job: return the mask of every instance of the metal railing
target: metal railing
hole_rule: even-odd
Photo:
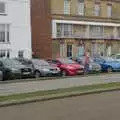
[[[59,38],[77,38],[90,39],[115,39],[120,40],[120,35],[118,36],[113,35],[115,34],[107,33],[102,33],[104,34],[98,33],[94,33],[86,34],[85,32],[81,32],[79,33],[74,33],[62,34],[58,33],[56,37]]]

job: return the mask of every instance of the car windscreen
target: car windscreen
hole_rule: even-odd
[[[78,56],[77,61],[84,63],[85,59],[85,56],[81,57],[79,57]],[[93,63],[94,61],[92,57],[89,57],[90,63]]]
[[[49,63],[47,61],[43,60],[32,60],[33,64],[46,66],[49,66]]]
[[[2,63],[6,66],[20,66],[22,64],[16,60],[8,59],[4,59],[6,60],[2,60]]]
[[[75,62],[73,60],[67,59],[58,59],[61,63],[66,64],[74,64]]]
[[[114,59],[112,58],[105,58],[103,59],[107,62],[114,62]]]

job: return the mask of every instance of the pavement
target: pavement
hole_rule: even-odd
[[[1,83],[0,86],[0,96],[6,95],[10,95],[24,93],[40,91],[53,90],[64,88],[76,87],[80,86],[91,85],[107,83],[116,82],[120,82],[120,74],[118,73],[114,74],[109,74],[88,76],[83,76],[65,78],[49,80],[31,81],[24,81],[12,83]]]
[[[98,94],[94,94],[82,96],[68,98],[62,99],[53,100],[44,102],[38,102],[27,104],[18,105],[14,106],[4,107],[0,108],[0,119],[3,120],[120,120],[120,91],[111,92]]]

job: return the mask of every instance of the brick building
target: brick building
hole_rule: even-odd
[[[32,5],[32,22],[33,30],[32,28],[33,36],[33,51],[37,56],[44,57],[51,57],[62,56],[67,57],[71,56],[73,57],[84,54],[85,51],[88,50],[90,51],[91,55],[101,54],[107,56],[120,52],[120,12],[119,14],[120,8],[120,0],[33,0]]]
[[[31,18],[32,24],[32,47],[33,55],[34,57],[38,57],[42,58],[51,57],[52,55],[52,46],[51,29],[51,23],[50,8],[50,4],[49,0],[31,0],[31,14],[32,20]]]

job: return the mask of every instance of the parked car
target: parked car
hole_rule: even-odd
[[[34,66],[31,60],[32,59],[20,58],[16,58],[14,59],[20,62],[20,63],[24,65],[29,67],[30,68],[34,71]]]
[[[109,57],[95,57],[94,59],[94,63],[95,62],[101,65],[102,71],[110,72],[115,71],[120,71],[120,62],[113,59]]]
[[[3,73],[3,80],[10,79],[14,79],[26,77],[30,77],[33,73],[33,72],[30,68],[26,66],[21,64],[21,63],[16,60],[12,59],[2,59],[1,57],[0,62],[0,69]]]
[[[100,72],[101,70],[101,66],[93,61],[94,60],[90,57],[89,70],[90,73],[95,72]],[[86,56],[80,56],[82,57],[78,57],[74,60],[80,64],[84,65],[85,57]]]
[[[39,78],[41,76],[56,76],[60,75],[60,69],[58,67],[50,65],[47,61],[40,59],[33,59],[31,60],[34,67],[34,74],[36,78]]]
[[[71,76],[84,73],[84,66],[79,64],[72,60],[67,58],[59,58],[55,60],[51,59],[46,60],[52,65],[54,65],[60,68],[61,71],[61,75],[64,76],[70,75]]]
[[[111,55],[111,59],[112,58],[115,60],[120,62],[120,54],[119,53],[117,54]]]
[[[3,73],[4,72],[0,71],[0,81],[4,80],[3,79]]]

